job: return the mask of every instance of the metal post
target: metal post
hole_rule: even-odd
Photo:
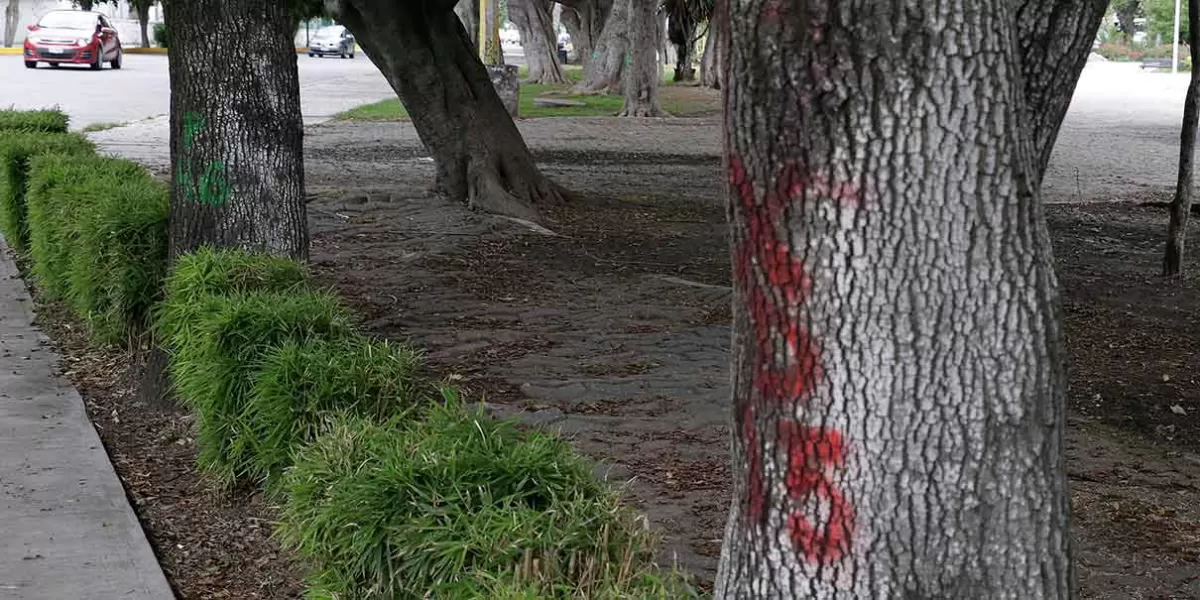
[[[1181,6],[1182,0],[1175,0],[1174,28],[1173,33],[1173,52],[1172,73],[1178,73],[1179,59],[1180,30],[1181,20]]]

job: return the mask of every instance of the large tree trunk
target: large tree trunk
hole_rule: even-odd
[[[549,0],[509,0],[508,4],[509,18],[516,26],[521,36],[522,46],[529,70],[528,82],[538,84],[562,84],[567,81],[557,54],[557,36],[554,31],[551,9],[553,3]]]
[[[1070,598],[1072,570],[1063,443],[1065,379],[1056,280],[1040,194],[1040,151],[1033,139],[1053,139],[1046,114],[1035,114],[1022,76],[1029,71],[1012,0],[782,3],[765,0],[733,0],[725,94],[729,192],[735,282],[733,355],[735,493],[716,585],[716,598]],[[1079,27],[1074,31],[1041,30],[1043,35],[1072,37],[1096,26],[1078,19],[1051,19]],[[1055,90],[1068,100],[1078,73],[1064,68]],[[1079,56],[1050,54],[1037,61],[1080,66]],[[1091,4],[1059,0],[1057,9],[1087,11]],[[1061,104],[1041,101],[1045,112]]]
[[[151,48],[151,42],[148,25],[151,3],[142,3],[136,7],[137,16],[139,23],[141,38],[141,48]]]
[[[714,0],[714,13],[709,22],[704,51],[701,59],[700,74],[700,83],[704,86],[720,90],[725,76],[725,66],[728,43],[728,31],[729,27],[728,18],[729,0]]]
[[[561,4],[563,8],[562,15],[562,21],[568,32],[578,61],[585,66],[592,59],[596,44],[602,34],[603,27],[610,13],[612,5],[612,0],[563,0]]]
[[[1189,44],[1192,58],[1191,77],[1185,100],[1176,192],[1171,207],[1163,272],[1164,276],[1177,276],[1181,274],[1189,217],[1191,212],[1195,148],[1198,124],[1200,124],[1200,0],[1188,0]]]
[[[624,105],[620,116],[629,117],[656,117],[662,115],[658,94],[662,65],[658,57],[661,28],[657,13],[658,3],[645,0],[622,0],[628,3],[628,21],[630,52],[630,58],[625,70],[624,93]]]
[[[5,19],[3,43],[5,47],[13,47],[15,40],[17,31],[19,26],[20,6],[20,0],[8,0],[5,10]]]
[[[668,37],[676,52],[676,64],[673,79],[676,82],[695,81],[694,55],[698,23],[684,15],[677,15],[668,19]]]
[[[420,137],[437,164],[437,188],[444,195],[478,209],[532,220],[539,219],[538,207],[560,203],[563,199],[561,190],[549,181],[537,168],[516,127],[497,94],[484,67],[474,51],[458,17],[453,13],[454,0],[383,3],[371,0],[343,0],[335,6],[338,19],[352,31],[370,59],[380,69],[405,106]]]
[[[1127,42],[1131,42],[1136,31],[1135,20],[1142,11],[1141,0],[1116,0],[1113,4],[1118,21],[1118,28],[1124,35]]]
[[[571,91],[576,94],[595,94],[620,93],[624,68],[629,47],[628,33],[629,21],[629,0],[614,0],[603,26],[603,30],[597,39],[590,57],[584,61],[584,77]]]

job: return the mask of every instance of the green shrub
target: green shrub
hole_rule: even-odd
[[[505,589],[510,592],[539,588],[554,597],[596,597],[599,589],[623,589],[653,571],[654,538],[630,511],[619,506],[619,495],[594,478],[590,466],[563,441],[542,432],[527,432],[467,410],[449,393],[446,404],[431,406],[425,419],[383,425],[359,418],[340,418],[312,445],[302,449],[282,479],[286,498],[277,532],[284,543],[315,564],[309,592],[313,598],[436,598],[481,597],[471,590]]]
[[[26,248],[27,236],[25,197],[26,179],[29,160],[37,155],[57,153],[75,156],[88,155],[94,152],[92,144],[81,135],[66,133],[5,133],[0,133],[0,229],[11,247],[21,252]]]
[[[338,411],[381,421],[394,417],[416,406],[422,392],[416,379],[422,361],[416,351],[404,346],[356,337],[343,341],[310,340],[302,343],[288,342],[273,351],[264,359],[250,395],[252,399],[242,417],[248,438],[237,443],[249,443],[254,463],[250,475],[274,481],[290,465],[293,452],[299,445],[312,443],[326,422],[329,411]]]
[[[169,35],[166,23],[160,22],[154,25],[153,34],[154,42],[160,47],[165,48],[169,48]]]
[[[197,301],[202,306],[191,338],[172,340],[170,371],[175,390],[186,404],[195,410],[199,429],[200,466],[225,484],[254,473],[252,433],[246,430],[243,417],[252,399],[253,381],[265,357],[275,349],[291,341],[301,342],[316,339],[342,339],[355,335],[349,315],[334,297],[323,293],[294,291],[282,293],[261,292],[203,297]]]
[[[238,249],[217,249],[206,247],[177,258],[166,284],[166,299],[156,310],[155,323],[160,340],[169,347],[193,337],[193,329],[200,319],[199,311],[205,306],[204,299],[210,296],[221,296],[254,291],[271,292],[297,291],[307,286],[309,280],[305,266],[291,259]]]
[[[72,204],[80,199],[79,194],[65,193],[61,188],[84,185],[97,180],[107,181],[114,176],[119,181],[139,175],[145,171],[131,163],[116,159],[97,157],[82,158],[52,154],[36,157],[29,162],[26,190],[26,204],[29,235],[29,254],[33,261],[32,270],[35,279],[45,294],[55,297],[65,296],[71,251],[76,242],[75,224],[78,209]]]
[[[44,110],[0,110],[0,131],[10,132],[17,131],[55,133],[66,133],[68,129],[69,117],[59,109],[46,109]]]

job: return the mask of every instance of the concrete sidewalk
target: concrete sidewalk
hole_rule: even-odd
[[[45,600],[170,599],[174,597],[76,390],[53,373],[57,358],[44,335],[34,328],[31,300],[5,245],[0,240],[0,599]]]

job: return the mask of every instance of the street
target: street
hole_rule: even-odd
[[[123,70],[92,71],[85,67],[67,67],[52,69],[43,63],[35,70],[26,70],[21,56],[0,55],[0,107],[26,109],[58,106],[70,114],[72,127],[76,129],[99,123],[119,124],[168,114],[169,107],[169,82],[167,57],[163,55],[125,55]],[[319,122],[350,108],[390,97],[394,94],[386,81],[369,60],[361,54],[355,59],[298,57],[303,115],[307,123]]]

